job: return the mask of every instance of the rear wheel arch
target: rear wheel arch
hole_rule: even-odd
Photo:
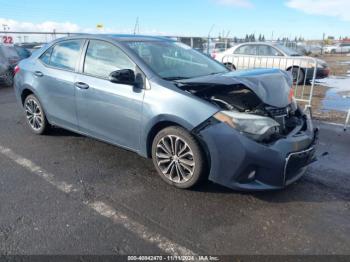
[[[24,105],[25,99],[30,95],[35,95],[35,94],[31,89],[27,88],[26,88],[22,91],[21,95],[21,99],[22,105]]]
[[[304,69],[302,68],[301,67],[297,65],[292,65],[294,66],[290,66],[285,70],[287,71],[291,70],[293,68],[298,68],[299,70],[299,67],[302,71]]]
[[[25,96],[23,104],[25,114],[26,118],[26,122],[33,133],[37,134],[38,135],[42,135],[46,133],[50,128],[49,124],[42,106],[39,100],[35,94],[31,93],[26,96]]]
[[[35,91],[33,91],[33,89],[29,87],[25,87],[21,93],[20,95],[21,99],[22,106],[24,106],[24,103],[26,99],[29,95],[31,95],[35,96],[37,100],[41,103],[42,110],[43,110],[49,123],[51,123],[51,122],[48,115],[45,107],[42,103],[42,101],[41,99]]]

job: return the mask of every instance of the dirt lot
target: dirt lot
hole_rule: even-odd
[[[313,113],[314,117],[319,120],[334,122],[340,123],[344,123],[346,116],[346,112],[342,112],[333,110],[325,110],[323,107],[323,102],[326,96],[327,91],[328,91],[333,87],[327,87],[322,85],[316,84],[314,90],[314,94],[312,103]],[[342,55],[325,55],[317,57],[324,60],[329,64],[331,71],[331,76],[344,77],[349,77],[350,63],[346,62],[350,61],[350,56]],[[309,94],[311,86],[305,86],[305,95]]]

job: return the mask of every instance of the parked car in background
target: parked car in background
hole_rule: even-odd
[[[15,47],[13,46],[1,45],[0,43],[0,82],[5,85],[8,86],[12,86],[13,84],[13,78],[14,74],[13,72],[14,68],[21,59],[21,58],[17,51]]]
[[[316,70],[316,78],[323,78],[328,76],[330,72],[328,64],[323,60],[311,58],[306,56],[301,56],[298,52],[277,43],[257,42],[250,43],[244,43],[233,47],[221,53],[217,53],[215,59],[225,65],[229,68],[234,70],[239,69],[262,68],[277,68],[282,70],[286,70],[291,72],[293,76],[293,81],[299,84],[312,80],[314,75],[314,70]]]
[[[224,51],[232,47],[231,43],[227,42],[228,43],[222,42],[211,42],[209,45],[209,53],[211,57],[215,58],[216,54]],[[208,48],[207,44],[204,44],[204,48],[203,52],[208,54]]]
[[[36,50],[41,48],[41,47],[46,44],[45,43],[33,42],[28,43],[29,42],[25,43],[21,43],[16,46],[19,46],[25,48],[29,51],[32,52]]]
[[[29,57],[30,57],[31,53],[28,49],[18,45],[14,45],[14,47],[16,50],[21,59],[25,59]]]
[[[98,35],[82,35],[56,40],[16,66],[15,87],[16,96],[23,109],[28,126],[35,134],[44,134],[53,124],[136,152],[145,157],[152,158],[155,168],[162,179],[169,184],[181,188],[189,188],[208,178],[212,181],[227,187],[244,190],[262,190],[283,188],[297,180],[305,173],[307,165],[313,161],[317,132],[314,128],[309,113],[302,111],[296,104],[291,86],[292,80],[286,72],[275,69],[256,70],[240,72],[232,72],[223,65],[181,43],[160,37],[125,35],[102,36]]]
[[[324,52],[327,53],[333,54],[340,53],[349,53],[350,51],[350,43],[338,43],[338,44],[326,46],[324,48]]]
[[[322,52],[322,46],[314,44],[312,44],[298,43],[296,49],[299,54],[304,55],[311,55],[316,56],[321,54]]]

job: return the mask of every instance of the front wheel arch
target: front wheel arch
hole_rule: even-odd
[[[153,139],[151,149],[152,160],[157,171],[162,178],[164,180],[169,184],[179,188],[186,189],[190,188],[202,182],[207,179],[209,174],[208,170],[210,170],[209,165],[207,158],[206,150],[204,149],[200,140],[195,134],[182,127],[178,125],[172,125],[162,129],[157,133]],[[196,168],[192,171],[190,180],[180,182],[169,179],[162,169],[161,165],[170,165],[165,163],[160,164],[158,161],[159,159],[157,152],[159,150],[157,145],[166,137],[174,137],[174,136],[185,142],[189,150],[191,150],[193,158],[192,161],[194,161]],[[168,157],[170,159],[169,154],[175,154],[172,158],[178,156],[182,158],[181,156],[177,154],[176,148],[179,148],[175,146],[171,153],[168,153]],[[162,155],[161,159],[168,158],[163,156]],[[181,160],[172,160],[175,161],[181,162]],[[160,152],[163,154],[165,152]],[[186,158],[185,156],[182,157]]]
[[[175,122],[171,121],[163,121],[156,123],[150,130],[147,137],[146,148],[147,157],[150,158],[152,157],[152,144],[155,137],[160,131],[168,127],[172,126],[176,126],[184,128],[183,126]]]
[[[202,149],[205,153],[208,163],[210,163],[211,158],[210,157],[210,153],[207,146],[204,141],[200,138],[199,134],[196,129],[190,130],[183,125],[179,123],[174,121],[167,120],[165,121],[161,121],[157,123],[152,127],[148,133],[146,141],[146,156],[147,158],[151,158],[152,152],[152,144],[155,137],[161,130],[171,126],[177,126],[187,130],[190,133],[192,133],[200,145]]]

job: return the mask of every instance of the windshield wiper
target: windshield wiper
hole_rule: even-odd
[[[163,77],[164,80],[174,81],[177,80],[189,79],[189,77],[183,77],[177,76],[173,76],[171,77]]]

